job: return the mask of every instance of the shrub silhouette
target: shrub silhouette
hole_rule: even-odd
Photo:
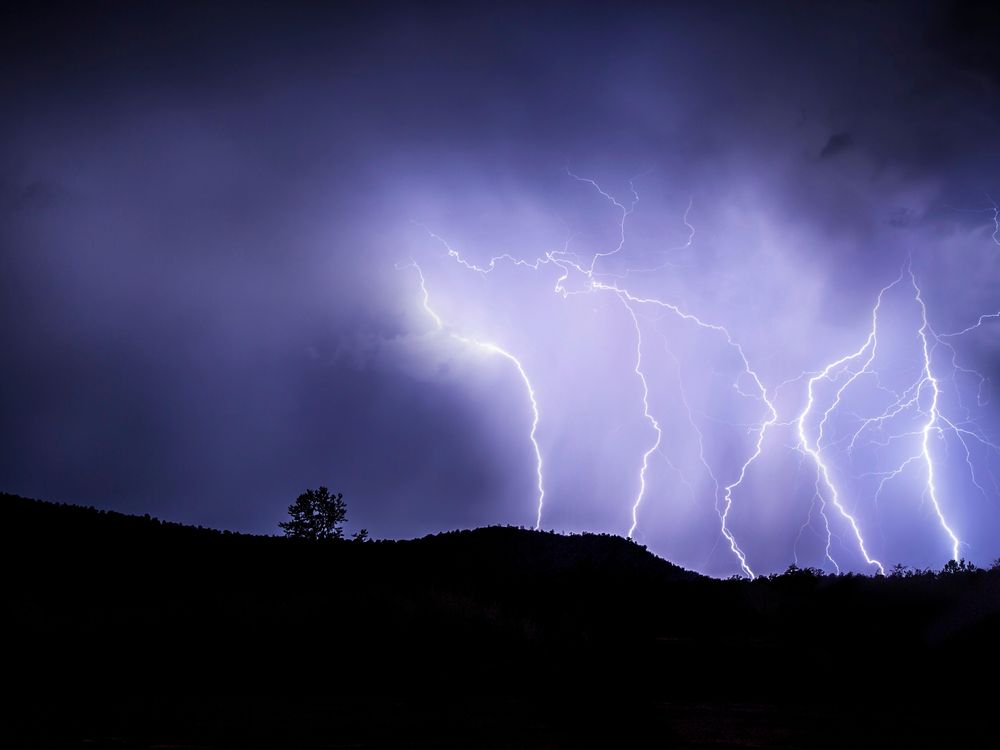
[[[288,508],[289,520],[277,524],[288,537],[313,540],[322,540],[341,539],[343,535],[342,525],[346,520],[346,504],[341,493],[334,494],[322,486],[315,490],[308,489],[297,498]]]
[[[941,573],[945,575],[954,575],[960,573],[975,573],[978,569],[976,565],[963,559],[958,561],[954,560],[949,560],[942,568]]]

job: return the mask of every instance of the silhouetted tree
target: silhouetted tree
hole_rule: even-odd
[[[896,563],[891,569],[888,576],[895,578],[902,578],[914,576],[914,571],[908,566],[902,563]]]
[[[295,502],[288,507],[289,520],[279,523],[286,536],[303,539],[318,540],[341,539],[343,535],[342,525],[346,520],[346,504],[341,493],[333,494],[324,486],[314,490],[309,489],[297,497]]]
[[[777,574],[773,574],[768,577],[773,579],[788,578],[813,579],[824,577],[825,575],[824,571],[818,568],[812,567],[801,568],[796,564],[792,562],[783,573]]]
[[[941,573],[947,575],[952,575],[962,573],[972,573],[978,570],[977,566],[974,563],[966,561],[964,558],[958,561],[954,560],[949,560],[942,568]]]

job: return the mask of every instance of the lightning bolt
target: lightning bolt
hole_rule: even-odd
[[[829,521],[825,511],[825,499],[820,484],[825,486],[832,504],[851,528],[861,553],[867,564],[876,567],[880,574],[884,574],[884,565],[870,555],[856,518],[846,509],[841,501],[841,494],[833,480],[830,469],[822,454],[822,443],[825,427],[831,414],[840,404],[846,390],[864,374],[868,373],[877,353],[878,314],[885,294],[902,280],[902,273],[899,278],[880,290],[872,314],[871,328],[868,336],[860,348],[830,363],[821,371],[808,380],[806,405],[795,422],[797,431],[799,449],[811,458],[816,468],[815,498],[820,501],[820,512],[826,532],[825,556],[839,572],[840,567],[831,552],[832,538]],[[862,366],[855,370],[837,390],[831,404],[823,413],[815,439],[811,441],[807,433],[806,423],[815,405],[815,387],[820,380],[835,381],[833,373],[842,374],[853,363],[865,356],[867,351],[867,357]]]
[[[881,428],[903,414],[913,410],[922,416],[923,422],[918,429],[890,435],[881,445],[908,438],[917,438],[918,450],[904,459],[891,470],[875,473],[880,479],[873,497],[876,503],[887,483],[900,476],[912,465],[921,462],[926,471],[925,491],[941,529],[949,541],[953,559],[958,560],[962,543],[943,512],[931,446],[931,435],[942,436],[946,429],[955,435],[963,447],[973,484],[985,495],[985,490],[976,477],[967,438],[975,439],[996,450],[1000,449],[977,433],[958,424],[941,412],[941,381],[934,371],[933,355],[937,346],[951,347],[941,339],[964,335],[1000,314],[983,315],[974,324],[954,333],[937,335],[929,323],[927,305],[909,259],[897,279],[880,290],[872,314],[872,324],[868,337],[859,349],[831,363],[809,381],[806,405],[797,421],[800,449],[813,458],[820,479],[830,495],[832,503],[850,525],[866,562],[884,572],[881,562],[870,556],[856,519],[844,508],[829,465],[822,455],[824,430],[831,415],[840,405],[847,389],[864,375],[878,375],[872,368],[878,352],[879,312],[887,292],[907,279],[920,314],[920,324],[916,331],[920,354],[920,373],[918,379],[896,396],[895,401],[876,416],[863,418],[848,442],[847,453],[853,453],[860,435],[874,427]],[[815,384],[821,380],[834,382],[846,373],[848,377],[839,385],[830,404],[823,413],[815,439],[810,442],[805,424],[815,405]],[[828,521],[824,516],[827,527],[826,557],[836,565],[830,551],[831,536]],[[952,347],[952,366],[959,370],[955,352]],[[849,369],[863,358],[863,362],[855,370]],[[816,494],[823,496],[818,485]]]
[[[610,247],[582,256],[570,250],[571,236],[562,247],[533,258],[502,253],[481,264],[468,260],[442,237],[424,226],[430,237],[443,246],[448,257],[465,270],[488,277],[503,263],[533,273],[550,266],[558,271],[553,291],[563,298],[585,294],[609,294],[622,304],[631,323],[635,342],[633,372],[640,386],[642,419],[651,428],[651,440],[645,444],[638,461],[637,491],[631,502],[630,539],[636,533],[649,489],[648,474],[654,454],[659,453],[693,492],[693,488],[663,450],[664,430],[651,405],[651,381],[645,369],[644,309],[668,315],[709,335],[720,336],[736,357],[740,369],[731,386],[742,397],[757,400],[763,412],[757,422],[746,426],[751,449],[727,477],[711,466],[705,451],[704,436],[695,419],[685,391],[678,361],[661,329],[651,329],[664,338],[666,352],[674,361],[680,399],[698,442],[698,457],[714,488],[714,508],[719,520],[720,541],[724,538],[743,575],[752,579],[757,576],[730,526],[735,497],[765,450],[771,430],[789,428],[794,432],[794,443],[787,446],[812,464],[815,474],[811,504],[791,551],[796,560],[798,543],[806,528],[812,529],[815,514],[821,519],[825,558],[838,574],[842,568],[834,553],[834,538],[844,545],[831,524],[830,508],[838,515],[867,565],[884,575],[884,564],[870,552],[870,545],[840,483],[832,454],[836,447],[851,457],[865,435],[888,428],[895,420],[913,412],[921,418],[919,428],[892,433],[883,441],[867,441],[881,447],[900,440],[914,440],[918,448],[889,470],[862,474],[880,479],[871,499],[877,512],[879,497],[885,485],[919,463],[925,472],[925,495],[956,560],[963,544],[945,514],[937,474],[932,437],[954,436],[961,446],[974,487],[987,494],[976,473],[971,446],[976,443],[1000,456],[1000,448],[972,422],[968,407],[960,418],[942,413],[942,380],[935,370],[935,350],[950,350],[953,373],[979,378],[979,407],[987,378],[958,364],[957,352],[950,342],[1000,318],[1000,312],[984,314],[965,328],[938,335],[929,322],[928,309],[910,260],[895,279],[880,289],[873,305],[868,333],[859,347],[815,371],[803,372],[769,390],[743,348],[726,326],[703,318],[666,299],[635,294],[624,284],[629,275],[658,270],[670,264],[649,268],[626,267],[623,274],[600,270],[603,259],[626,253],[626,226],[639,201],[634,179],[629,181],[630,200],[622,202],[591,178],[580,177],[567,168],[566,175],[596,191],[617,211],[617,236]],[[900,393],[885,386],[876,367],[880,352],[880,314],[888,294],[905,283],[912,288],[914,301],[920,313],[920,324],[915,330],[922,362],[919,377]],[[424,309],[440,331],[465,344],[504,357],[516,368],[530,401],[533,418],[528,436],[535,454],[538,499],[535,529],[541,527],[545,496],[542,453],[537,438],[539,411],[536,393],[520,359],[494,343],[467,337],[448,327],[432,307],[424,272],[413,262],[419,277]],[[873,415],[850,414],[858,423],[845,437],[829,438],[833,416],[844,411],[845,396],[864,378],[880,393],[890,395],[891,403]],[[781,422],[775,399],[780,390],[805,381],[804,404],[796,416]],[[694,201],[689,201],[682,220],[689,234],[681,249],[692,246],[696,230],[688,219]],[[993,203],[994,242],[1000,245],[1000,209]],[[817,389],[824,382],[834,389],[822,401]],[[571,275],[576,277],[572,289],[567,285]],[[855,496],[853,507],[865,497]]]
[[[446,333],[452,338],[467,345],[479,348],[487,352],[501,356],[513,364],[525,387],[531,407],[532,417],[529,438],[536,458],[536,484],[538,493],[535,529],[540,529],[545,495],[543,472],[543,458],[537,438],[537,430],[540,418],[540,414],[535,391],[523,365],[517,357],[496,344],[463,336],[446,327],[442,319],[430,304],[430,296],[423,270],[415,260],[408,265],[396,268],[413,268],[418,275],[422,297],[422,304],[425,311],[434,322],[437,330]]]
[[[619,222],[619,240],[616,246],[608,251],[594,253],[589,264],[584,274],[592,279],[598,260],[615,255],[621,252],[626,243],[625,226],[628,217],[632,215],[639,200],[635,187],[635,178],[629,181],[629,186],[632,196],[632,203],[627,207],[607,192],[593,179],[579,177],[567,168],[566,171],[569,176],[578,181],[592,186],[599,194],[615,206],[621,213],[621,218]]]
[[[627,533],[632,538],[638,525],[639,512],[647,491],[646,479],[651,456],[661,448],[662,430],[649,405],[649,383],[643,367],[643,347],[642,328],[636,310],[637,306],[655,306],[701,328],[724,336],[726,342],[737,354],[743,366],[743,372],[751,378],[757,392],[754,396],[766,406],[768,417],[751,431],[756,434],[753,451],[740,468],[734,480],[723,487],[721,508],[716,499],[716,508],[720,521],[720,530],[745,575],[751,578],[756,576],[728,524],[734,493],[743,482],[752,464],[761,455],[767,430],[777,422],[778,414],[759,376],[750,363],[743,349],[726,327],[706,321],[666,300],[634,296],[627,288],[603,281],[595,269],[600,260],[623,252],[626,242],[626,222],[634,211],[639,199],[633,180],[629,183],[632,199],[628,205],[618,200],[594,180],[581,177],[567,170],[570,177],[591,187],[614,207],[619,214],[617,243],[608,250],[595,252],[587,262],[580,262],[568,249],[568,241],[562,249],[547,252],[541,257],[529,260],[506,253],[492,257],[484,266],[471,262],[439,235],[427,230],[432,238],[442,244],[448,256],[462,267],[484,276],[492,274],[501,262],[534,271],[551,264],[562,271],[553,290],[564,297],[579,294],[603,292],[615,295],[624,305],[633,324],[636,343],[636,358],[633,370],[640,383],[642,395],[643,418],[652,428],[656,438],[641,455],[637,493],[631,505],[631,524]],[[566,288],[565,283],[571,273],[577,273],[587,281],[585,289],[573,291]],[[692,204],[690,200],[683,219],[689,233],[686,248],[693,240],[695,227],[687,220]],[[733,387],[742,395],[747,395],[736,381]]]
[[[945,518],[940,505],[935,479],[934,463],[930,448],[929,441],[931,432],[942,433],[938,426],[940,391],[939,382],[933,373],[931,363],[932,349],[928,343],[933,334],[928,321],[927,310],[922,294],[912,267],[908,265],[908,270],[916,300],[920,307],[922,324],[919,330],[923,356],[923,379],[920,390],[925,383],[931,390],[931,403],[927,413],[927,420],[922,429],[922,453],[927,472],[927,491],[933,507],[941,526],[951,541],[952,549],[952,559],[958,561],[960,553],[960,541]]]
[[[688,423],[695,435],[697,440],[699,461],[712,482],[714,505],[716,512],[719,517],[721,534],[730,545],[731,551],[736,539],[727,533],[726,519],[719,505],[720,483],[705,455],[704,435],[694,418],[692,409],[687,397],[687,393],[681,371],[680,361],[670,348],[666,345],[665,349],[673,363],[677,378],[677,387]],[[741,550],[736,556],[738,561],[743,554]],[[752,569],[748,575],[754,576]],[[711,553],[714,553],[714,546]]]
[[[696,315],[686,312],[672,303],[654,298],[645,298],[634,296],[625,289],[615,285],[593,280],[593,289],[610,291],[632,304],[651,305],[668,311],[684,321],[694,324],[701,328],[722,334],[728,344],[738,355],[743,365],[743,372],[750,376],[758,391],[758,398],[767,406],[768,418],[752,431],[757,433],[753,452],[741,466],[738,475],[734,481],[724,487],[723,494],[723,506],[720,513],[721,531],[728,542],[731,550],[738,560],[742,570],[749,578],[754,578],[755,574],[747,562],[745,554],[739,546],[727,524],[728,516],[733,504],[733,492],[742,484],[751,465],[762,453],[766,431],[778,421],[778,414],[759,376],[750,363],[741,345],[736,342],[726,327],[705,321]],[[634,515],[637,511],[642,499],[641,492],[633,511]],[[738,381],[732,386],[742,395],[747,395],[741,390]]]
[[[632,509],[632,523],[628,532],[628,537],[632,538],[638,524],[638,511],[646,492],[646,473],[648,469],[650,455],[659,450],[662,440],[662,431],[659,423],[650,411],[649,402],[649,389],[647,379],[642,367],[642,355],[643,341],[640,323],[637,315],[629,303],[625,295],[619,295],[634,324],[636,335],[636,362],[634,371],[640,381],[642,389],[643,416],[650,424],[656,435],[654,442],[643,455],[639,478],[640,487]]]
[[[979,317],[976,323],[970,325],[965,328],[955,332],[937,335],[939,339],[959,337],[971,332],[981,327],[983,324],[992,319],[994,320],[1000,318],[1000,312],[996,312],[994,313],[984,314]]]

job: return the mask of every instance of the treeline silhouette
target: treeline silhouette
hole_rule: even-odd
[[[1000,571],[955,564],[937,572],[896,569],[890,577],[832,576],[801,568],[754,581],[709,579],[666,562],[630,540],[602,534],[565,535],[505,527],[449,532],[410,541],[311,541],[225,532],[0,494],[5,581],[2,616],[10,631],[9,679],[23,697],[56,691],[74,696],[56,720],[34,702],[24,709],[24,733],[45,732],[69,725],[81,732],[105,715],[93,696],[125,695],[116,715],[141,716],[140,728],[155,723],[140,695],[198,693],[218,709],[218,695],[253,695],[274,708],[286,694],[337,694],[341,722],[355,721],[358,737],[373,731],[388,742],[414,730],[412,711],[432,724],[448,706],[464,706],[467,738],[508,726],[539,729],[540,746],[574,746],[651,730],[694,746],[727,721],[745,721],[760,731],[766,711],[780,711],[788,731],[809,739],[808,746],[837,746],[850,735],[854,746],[885,746],[887,738],[920,747],[960,736],[971,747],[989,722],[974,693],[961,688],[996,668],[1000,630]],[[358,696],[393,694],[407,710],[387,718]],[[239,732],[227,697],[220,737]],[[495,714],[498,695],[515,707],[516,719]],[[287,731],[287,722],[275,718],[263,734]],[[740,705],[755,707],[742,719],[732,718]]]

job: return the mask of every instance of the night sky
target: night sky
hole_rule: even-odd
[[[0,490],[243,531],[272,533],[299,491],[322,484],[346,494],[350,530],[395,538],[496,523],[535,526],[538,500],[528,394],[510,353],[531,380],[539,412],[536,438],[545,463],[543,529],[629,532],[647,454],[634,537],[665,558],[716,576],[742,570],[720,522],[726,491],[760,442],[762,450],[733,491],[725,526],[756,574],[799,564],[875,572],[866,559],[940,567],[954,551],[983,565],[1000,555],[1000,320],[1000,276],[1000,19],[987,3],[896,3],[465,4],[127,3],[8,4],[0,13],[0,428]],[[880,310],[877,357],[865,368],[872,346],[822,379],[824,368],[865,346],[880,289]],[[738,356],[742,350],[778,414],[759,440],[768,407]],[[837,394],[817,450],[831,477],[824,482],[809,451]],[[800,424],[813,378],[817,408]],[[621,291],[674,306],[627,302]],[[890,421],[860,427],[898,406]]]

